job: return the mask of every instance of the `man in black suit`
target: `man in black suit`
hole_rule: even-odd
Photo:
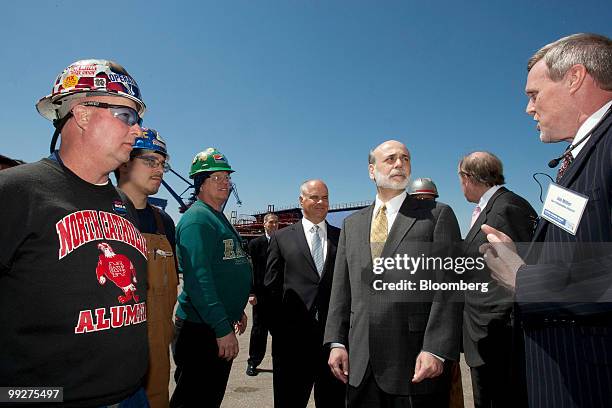
[[[329,359],[330,368],[336,377],[348,384],[348,407],[448,407],[450,383],[450,360],[458,361],[460,332],[460,303],[432,302],[433,298],[407,290],[383,290],[382,283],[397,283],[412,275],[404,270],[389,268],[378,274],[374,273],[375,262],[403,256],[414,257],[433,255],[431,250],[449,246],[460,241],[460,232],[455,214],[448,205],[429,200],[418,200],[406,194],[411,168],[409,151],[403,143],[391,139],[372,150],[369,155],[369,176],[377,186],[376,203],[347,217],[342,228],[337,253],[329,312],[324,341],[333,347]],[[416,276],[425,276],[426,271],[420,270]]]
[[[526,110],[537,121],[541,140],[546,143],[565,141],[572,144],[559,160],[563,159],[557,178],[558,187],[550,185],[556,193],[552,204],[547,200],[525,262],[514,252],[511,238],[486,224],[482,227],[492,245],[487,244],[482,248],[494,278],[515,292],[524,330],[529,407],[609,407],[612,400],[612,289],[612,262],[610,258],[612,235],[611,203],[612,199],[612,88],[612,39],[594,34],[576,34],[558,40],[540,49],[529,61],[526,91],[529,100]],[[557,196],[562,196],[561,204],[577,213],[565,223],[548,214],[558,214]],[[587,201],[581,216],[579,211],[586,196]]]
[[[268,213],[263,218],[264,235],[256,238],[251,241],[248,246],[250,256],[252,261],[254,277],[252,294],[249,298],[249,302],[253,306],[252,313],[252,325],[249,348],[249,358],[247,364],[246,374],[250,376],[255,376],[258,374],[257,367],[262,361],[265,355],[267,345],[268,329],[268,324],[266,314],[264,288],[264,280],[266,268],[268,244],[272,234],[278,229],[278,216],[272,213]]]
[[[486,269],[470,277],[475,281],[488,282],[488,292],[466,291],[463,315],[463,346],[466,362],[470,367],[475,408],[513,407],[518,408],[527,406],[524,374],[521,368],[523,356],[521,335],[513,329],[512,321],[513,301],[512,293],[507,289],[496,284]],[[461,187],[467,201],[475,204],[470,229],[464,241],[464,249],[465,255],[474,259],[481,256],[478,248],[488,240],[480,227],[485,224],[504,232],[516,242],[530,242],[537,214],[527,201],[503,186],[505,182],[502,163],[496,156],[488,152],[474,152],[461,159],[458,170]]]
[[[323,331],[325,327],[339,233],[339,229],[328,224],[325,220],[329,207],[328,188],[322,180],[308,180],[301,185],[299,201],[303,211],[302,220],[273,234],[269,246],[265,285],[269,296],[272,321],[270,328],[272,335],[274,406],[278,408],[298,408],[307,406],[313,384],[315,403],[318,408],[331,407],[344,407],[345,385],[332,376],[327,366],[329,348],[323,346]]]

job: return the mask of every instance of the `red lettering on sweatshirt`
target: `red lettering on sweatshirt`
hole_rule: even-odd
[[[64,217],[56,223],[56,231],[58,235],[59,243],[59,248],[58,259],[61,259],[79,247],[91,241],[103,238],[101,232],[96,211],[92,210],[84,210],[72,213]]]
[[[135,248],[145,259],[147,251],[146,241],[142,235],[134,225],[128,220],[118,215],[102,211],[90,210],[81,210],[67,215],[56,223],[56,231],[59,243],[58,259],[62,259],[73,251],[87,243],[97,240],[111,240],[123,242]]]
[[[94,311],[90,310],[83,310],[79,312],[79,316],[74,331],[75,334],[81,334],[90,332],[94,332],[111,329],[117,329],[125,326],[139,324],[146,322],[147,315],[145,302],[141,302],[133,305],[123,305],[106,308],[98,308]]]

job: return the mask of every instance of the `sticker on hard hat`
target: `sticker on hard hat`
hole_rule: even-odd
[[[72,74],[65,77],[62,83],[63,88],[71,88],[75,87],[78,83],[79,79],[77,75]]]
[[[77,65],[69,67],[69,72],[80,77],[92,77],[96,75],[97,69],[96,65]]]
[[[227,163],[227,161],[223,155],[219,154],[214,154],[213,157],[216,163]]]
[[[108,73],[108,77],[111,82],[119,82],[130,85],[135,86],[137,86],[136,82],[129,76],[112,73]]]
[[[194,158],[192,162],[192,164],[195,164],[198,160],[202,161],[206,161],[208,157],[207,153],[205,152],[199,152]]]
[[[104,88],[106,87],[106,79],[104,78],[95,78],[94,81],[94,85],[95,87]]]

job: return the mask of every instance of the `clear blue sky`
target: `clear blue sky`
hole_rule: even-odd
[[[47,154],[53,126],[36,113],[34,103],[50,92],[55,76],[71,62],[85,58],[113,59],[124,66],[140,85],[148,109],[144,124],[158,130],[168,143],[173,168],[186,176],[194,154],[212,145],[228,155],[243,205],[238,209],[232,197],[226,210],[237,209],[241,215],[266,208],[267,204],[285,205],[297,202],[298,186],[306,178],[322,178],[329,184],[331,204],[372,199],[376,191],[367,176],[367,154],[370,148],[391,137],[404,142],[412,152],[414,177],[432,177],[437,184],[442,200],[454,207],[465,235],[472,208],[462,195],[456,173],[457,160],[467,152],[484,149],[496,153],[504,163],[508,187],[526,197],[539,212],[538,188],[531,178],[533,171],[550,171],[545,163],[562,152],[566,145],[541,145],[532,120],[524,112],[525,63],[534,51],[546,43],[575,32],[596,32],[612,37],[612,4],[608,1],[372,1],[161,1],[85,2],[21,0],[3,3],[0,18],[0,74],[4,91],[0,103],[0,153],[31,162]],[[180,192],[186,185],[170,173],[165,179]],[[169,200],[169,213],[178,220],[177,204]]]

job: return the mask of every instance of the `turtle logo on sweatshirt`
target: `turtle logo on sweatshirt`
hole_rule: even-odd
[[[117,299],[122,304],[124,304],[133,298],[134,302],[139,302],[139,297],[136,293],[137,289],[135,285],[137,282],[136,271],[131,261],[124,255],[115,253],[112,247],[107,242],[102,242],[97,245],[98,249],[102,252],[99,256],[98,263],[96,269],[96,275],[100,285],[105,285],[108,280],[112,281],[123,293],[123,295],[119,295]]]

